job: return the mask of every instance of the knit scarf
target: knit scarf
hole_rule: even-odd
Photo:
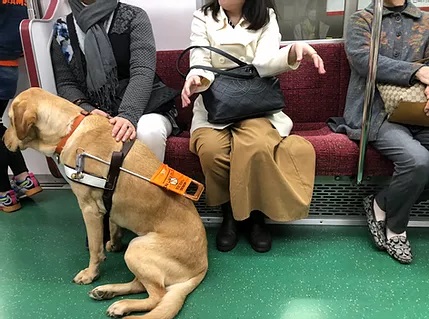
[[[84,47],[84,52],[87,68],[86,81],[88,92],[92,98],[99,102],[103,106],[109,106],[114,96],[118,81],[117,76],[117,67],[111,44],[106,31],[104,25],[117,6],[119,0],[99,0],[92,4],[86,6],[79,0],[69,0],[73,15],[78,25],[85,34]]]

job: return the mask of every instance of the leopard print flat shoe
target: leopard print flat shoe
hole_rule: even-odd
[[[389,255],[398,261],[403,264],[408,264],[412,262],[413,258],[413,256],[411,251],[411,247],[409,242],[405,236],[395,236],[386,241],[386,249]]]
[[[373,206],[374,208],[374,196],[370,195],[363,200],[364,209],[366,216],[368,227],[370,231],[373,241],[376,247],[380,250],[385,250],[386,240],[385,229],[385,221],[376,221]]]

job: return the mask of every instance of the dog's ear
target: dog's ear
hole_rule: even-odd
[[[13,120],[16,131],[17,136],[19,140],[23,140],[27,137],[30,130],[37,121],[37,114],[34,108],[28,106],[27,100],[23,100],[19,101],[14,101],[11,107],[13,108]]]

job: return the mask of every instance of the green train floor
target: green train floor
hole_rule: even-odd
[[[273,225],[273,249],[264,255],[254,252],[244,237],[231,253],[219,253],[215,247],[216,228],[207,227],[209,246],[209,271],[204,281],[187,299],[177,319],[363,319],[428,318],[429,272],[429,229],[415,228],[409,230],[409,237],[413,247],[415,259],[412,265],[400,265],[385,253],[376,251],[370,242],[366,227]],[[23,209],[12,214],[0,213],[0,319],[64,319],[90,319],[107,318],[105,312],[111,303],[122,298],[146,298],[145,294],[117,298],[107,301],[94,301],[88,297],[87,292],[99,284],[126,282],[133,278],[123,260],[123,253],[107,253],[107,259],[101,268],[100,279],[86,287],[71,283],[75,273],[87,266],[88,252],[85,247],[85,234],[83,222],[75,197],[70,190],[46,190],[32,199],[23,199]]]

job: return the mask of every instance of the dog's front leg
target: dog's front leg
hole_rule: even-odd
[[[89,249],[90,255],[90,259],[88,268],[84,269],[77,274],[74,279],[74,282],[80,284],[88,284],[94,281],[98,277],[99,273],[99,266],[105,259],[104,249],[103,244],[103,216],[98,210],[98,208],[95,204],[94,207],[88,205],[85,207],[81,207],[84,219],[87,232]]]

